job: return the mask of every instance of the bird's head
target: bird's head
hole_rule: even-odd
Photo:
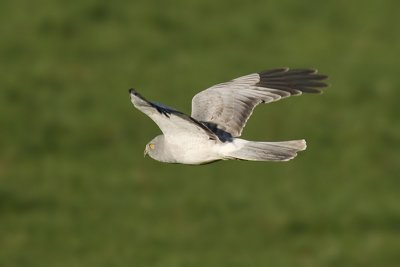
[[[162,161],[162,157],[164,150],[163,152],[164,146],[164,137],[163,135],[159,135],[150,141],[146,146],[144,152],[144,156],[148,155],[152,158],[159,161]]]

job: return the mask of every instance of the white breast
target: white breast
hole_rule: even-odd
[[[178,136],[174,136],[174,138],[169,138],[166,140],[166,144],[169,150],[174,157],[177,163],[190,164],[201,164],[222,159],[218,150],[218,141],[213,140],[209,140],[202,138],[197,138],[192,136],[184,135],[180,135]]]

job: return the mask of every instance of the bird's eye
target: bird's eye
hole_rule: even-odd
[[[156,146],[152,143],[150,143],[149,146],[149,148],[153,150],[155,147]]]

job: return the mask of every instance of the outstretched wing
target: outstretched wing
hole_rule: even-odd
[[[167,137],[178,137],[182,135],[190,135],[194,137],[204,138],[217,140],[217,136],[205,126],[201,123],[189,116],[183,113],[163,105],[148,101],[133,89],[129,90],[131,101],[136,108],[144,113],[150,117],[159,127],[163,133]]]
[[[321,81],[328,77],[324,75],[317,74],[317,70],[307,69],[297,69],[281,68],[252,74],[238,78],[228,82],[215,85],[195,95],[192,101],[192,117],[197,120],[204,123],[216,132],[220,130],[228,133],[234,137],[240,136],[243,129],[254,108],[259,104],[272,102],[293,95],[299,95],[303,93],[320,93],[322,88],[328,86]]]

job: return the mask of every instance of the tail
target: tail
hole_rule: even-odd
[[[306,144],[305,140],[300,140],[277,142],[256,142],[250,141],[240,140],[242,144],[240,149],[230,152],[228,157],[236,159],[254,161],[287,161],[292,159],[297,156],[297,152],[302,151],[306,149]]]

